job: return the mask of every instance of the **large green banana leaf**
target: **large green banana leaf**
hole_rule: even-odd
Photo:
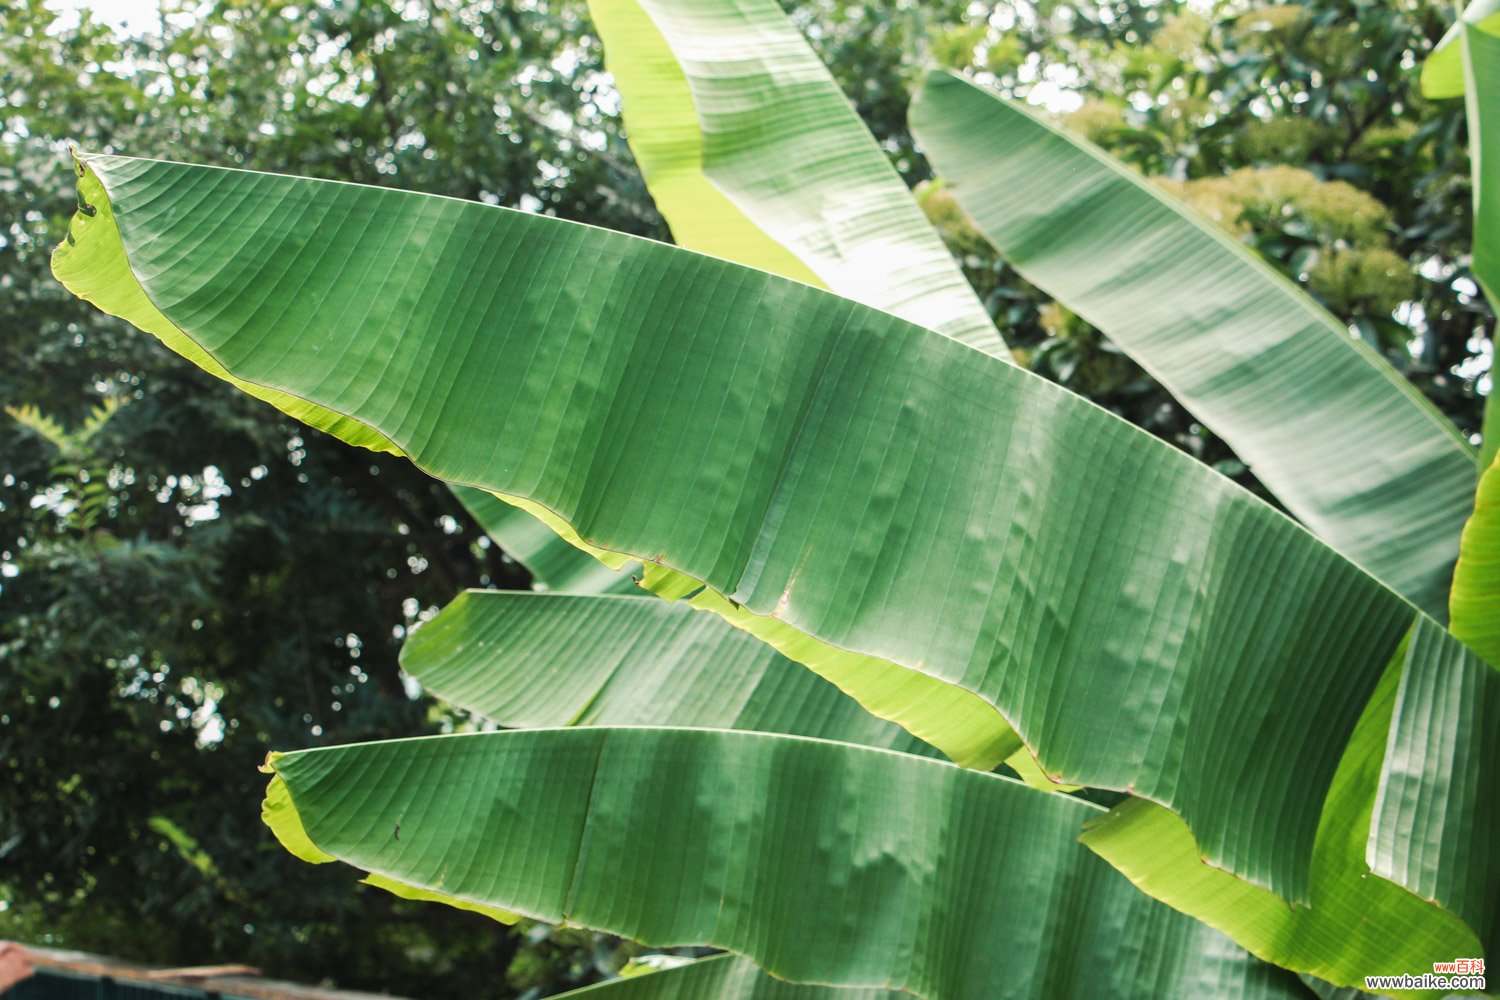
[[[612,568],[570,543],[534,516],[484,490],[456,485],[452,491],[489,537],[531,573],[534,584],[546,589],[583,593],[628,593],[638,590],[633,579],[641,573],[638,565]]]
[[[743,954],[779,979],[902,991],[931,1000],[1016,997],[1033,998],[1298,996],[1302,988],[1295,978],[1256,962],[1216,932],[1148,898],[1075,841],[1077,827],[1100,809],[1075,798],[1038,794],[1017,782],[927,759],[833,742],[704,729],[584,728],[516,731],[394,741],[276,755],[271,793],[293,804],[275,813],[277,835],[391,879],[552,922],[602,929],[653,945],[710,944]]]
[[[931,754],[932,750],[893,725],[875,719],[826,682],[716,618],[648,597],[469,591],[412,635],[402,650],[402,667],[438,697],[507,726],[610,725],[684,725],[779,732]],[[624,979],[567,994],[573,996],[760,998],[767,1000],[896,1000],[895,991],[790,984],[767,975],[751,963],[726,955],[662,973],[660,979]],[[1246,983],[1235,982],[1231,995],[1293,995],[1290,982],[1268,966],[1245,965],[1236,948],[1222,939],[1221,960],[1230,969],[1246,968]],[[404,896],[478,908],[473,904],[372,875],[365,879]],[[329,856],[303,848],[300,856],[321,862]],[[509,920],[509,914],[491,909],[489,915]],[[1202,947],[1215,945],[1212,937],[1201,937]]]
[[[1500,181],[1500,36],[1500,0],[1477,0],[1466,9],[1422,67],[1422,92],[1430,98],[1465,96],[1471,152],[1474,218],[1473,272],[1491,303],[1500,289]],[[1496,407],[1494,377],[1486,407],[1481,448],[1481,477],[1473,515],[1465,527],[1450,597],[1450,630],[1492,665],[1500,666],[1500,472],[1494,463],[1500,448],[1500,407]]]
[[[864,714],[816,677],[719,622],[652,599],[475,591],[462,596],[408,640],[402,665],[436,694],[506,725],[672,724],[766,730],[902,748],[889,727]],[[1365,881],[1356,828],[1346,824],[1320,834],[1321,861],[1314,867],[1313,908],[1292,910],[1269,893],[1248,887],[1197,862],[1190,835],[1167,811],[1135,799],[1084,839],[1127,871],[1143,863],[1201,879],[1207,891],[1173,900],[1212,925],[1232,928],[1263,957],[1355,982],[1369,970],[1370,954],[1386,954],[1390,967],[1415,968],[1423,955],[1471,943],[1456,919],[1447,921],[1423,941],[1425,903],[1378,879]],[[1333,809],[1331,816],[1369,816],[1391,702],[1380,698],[1384,713],[1363,726],[1370,744],[1361,781],[1335,780],[1334,796],[1364,795],[1363,807]],[[1451,858],[1436,873],[1469,873],[1486,858]],[[1393,758],[1420,766],[1431,755],[1402,751]],[[1411,855],[1412,843],[1403,831],[1389,848]],[[1426,719],[1428,708],[1408,699],[1410,718]],[[1141,838],[1132,844],[1113,841],[1127,828]],[[1480,732],[1472,717],[1451,731]],[[1488,847],[1488,833],[1459,839]],[[749,976],[735,979],[739,989],[755,985]],[[1387,691],[1394,691],[1395,672],[1387,677]]]
[[[1430,622],[1419,621],[1412,641],[1413,651],[1401,682],[1370,842],[1370,864],[1375,873],[1395,880],[1460,915],[1472,926],[1500,925],[1500,893],[1472,894],[1468,884],[1500,882],[1500,817],[1486,799],[1500,779],[1500,567],[1500,410],[1495,406],[1496,386],[1492,384],[1486,407],[1481,475],[1472,516],[1465,527],[1450,597],[1450,629],[1468,648],[1450,645]],[[1493,0],[1474,0],[1424,67],[1423,86],[1430,96],[1443,96],[1445,64],[1460,55],[1471,151],[1474,216],[1473,272],[1491,304],[1500,301],[1500,68],[1500,6]],[[1433,815],[1441,815],[1442,838],[1421,837]]]
[[[990,317],[887,158],[811,47],[773,0],[589,0],[590,11],[621,97],[627,137],[651,192],[680,245],[821,286],[908,319],[994,355],[1009,356]]]
[[[1290,511],[1335,547],[1439,620],[1446,612],[1447,592],[1462,525],[1471,508],[1477,473],[1474,450],[1433,406],[1376,352],[1351,336],[1343,325],[1261,260],[1147,181],[1089,144],[1043,122],[1035,113],[948,73],[934,70],[911,105],[911,127],[948,190],[1018,272],[1105,332],[1228,443]]]
[[[1272,898],[1214,871],[1191,872],[1192,836],[1170,812],[1132,800],[1084,836],[1084,840],[1151,893],[1231,933],[1255,953],[1287,965],[1333,973],[1358,970],[1363,960],[1348,934],[1328,935],[1328,927],[1344,923],[1366,936],[1402,920],[1357,919],[1410,906],[1410,899],[1374,878],[1358,892],[1347,892],[1348,879],[1365,875],[1356,848],[1363,842],[1370,869],[1461,915],[1472,927],[1495,927],[1500,899],[1493,890],[1471,892],[1473,882],[1494,885],[1499,832],[1493,809],[1482,806],[1500,776],[1495,720],[1500,708],[1500,677],[1471,653],[1441,637],[1432,621],[1418,620],[1410,648],[1394,658],[1351,743],[1333,785],[1315,853],[1312,911],[1289,911]],[[1496,605],[1495,472],[1492,466],[1481,478],[1474,514],[1465,528],[1452,588],[1450,623],[1454,634],[1495,662]],[[1347,911],[1345,919],[1319,923],[1309,913]],[[1411,938],[1390,938],[1389,947],[1410,947]],[[1476,169],[1476,217],[1482,178]]]
[[[1410,606],[1288,520],[1184,455],[1065,391],[941,336],[818,290],[662,245],[526,214],[379,189],[112,157],[91,157],[80,190],[86,205],[53,268],[75,292],[173,342],[185,342],[236,376],[359,419],[437,476],[526,499],[596,547],[637,557],[761,635],[781,636],[857,698],[963,761],[992,766],[1013,721],[1050,775],[1072,783],[1132,790],[1185,818],[1203,858],[1287,899],[1306,901],[1324,799],[1360,716],[1412,616]]]
[[[437,697],[505,726],[538,728],[577,725],[673,725],[769,732],[830,739],[929,755],[935,752],[900,727],[870,715],[827,681],[717,618],[649,596],[603,596],[469,590],[411,635],[401,652],[401,667]]]

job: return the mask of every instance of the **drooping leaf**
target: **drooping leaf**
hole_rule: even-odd
[[[1227,442],[1286,507],[1325,540],[1432,615],[1442,619],[1462,523],[1470,510],[1476,478],[1475,452],[1447,419],[1375,351],[1351,336],[1343,324],[1253,254],[1104,152],[1043,122],[1035,113],[946,72],[933,71],[911,106],[911,126],[948,191],[1020,274],[1103,331],[1169,389],[1180,402]]]
[[[548,590],[581,593],[626,593],[638,591],[633,578],[641,573],[637,563],[618,569],[612,568],[567,541],[534,516],[485,490],[457,485],[452,491],[489,537],[531,573],[534,583]]]
[[[402,668],[436,696],[507,727],[551,727],[577,725],[667,725],[746,730],[816,737],[922,754],[935,752],[895,724],[875,718],[825,680],[717,617],[649,596],[599,596],[470,590],[458,597],[412,635],[401,651]]]
[[[399,881],[550,921],[608,930],[651,945],[708,944],[743,954],[774,976],[795,981],[904,991],[931,1000],[1015,997],[1297,996],[1302,988],[1295,978],[1254,961],[1216,932],[1146,897],[1075,841],[1077,828],[1099,809],[1074,798],[1038,794],[1016,782],[922,758],[825,741],[702,729],[583,728],[500,732],[364,744],[279,755],[272,765],[312,843],[343,861]]]
[[[1409,605],[1275,511],[1182,454],[1060,388],[904,321],[802,285],[663,245],[506,210],[379,189],[111,157],[89,158],[83,198],[114,205],[79,217],[53,268],[75,292],[129,318],[147,297],[172,324],[237,377],[296,395],[376,429],[432,474],[525,500],[590,546],[643,559],[647,582],[723,614],[961,761],[989,767],[1017,750],[1011,719],[1051,779],[1095,787],[1131,789],[1184,817],[1205,859],[1290,900],[1306,900],[1323,801],[1359,717],[1412,615]]]
[[[842,295],[895,314],[994,355],[1008,358],[1008,351],[986,310],[887,158],[809,44],[773,0],[589,0],[591,13],[620,92],[626,134],[651,192],[680,245],[805,281],[814,273],[816,282]]]

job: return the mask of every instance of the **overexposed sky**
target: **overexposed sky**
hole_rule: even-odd
[[[137,35],[158,31],[162,25],[157,0],[46,0],[47,8],[62,13],[75,13],[81,10],[91,10],[101,22],[120,27],[128,34]]]

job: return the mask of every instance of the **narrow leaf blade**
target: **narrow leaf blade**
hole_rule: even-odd
[[[590,0],[590,8],[622,97],[625,129],[650,189],[680,245],[805,281],[812,272],[821,286],[945,334],[992,355],[1009,358],[996,326],[883,152],[809,44],[773,0]],[[771,247],[743,232],[747,225],[775,242]]]
[[[1179,401],[1226,441],[1288,509],[1326,541],[1435,617],[1442,618],[1462,524],[1470,509],[1476,477],[1475,453],[1451,423],[1377,353],[1351,336],[1343,325],[1270,267],[1105,153],[1041,121],[1034,113],[946,72],[934,71],[913,103],[910,123],[947,189],[1019,273],[1099,328],[1166,386]]]

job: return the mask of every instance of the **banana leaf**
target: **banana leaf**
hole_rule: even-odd
[[[1424,96],[1430,98],[1465,97],[1472,172],[1474,236],[1472,272],[1492,305],[1500,292],[1500,202],[1500,0],[1476,0],[1467,7],[1424,63],[1421,80]],[[1500,449],[1500,407],[1496,407],[1493,381],[1485,409],[1479,468],[1488,470]]]
[[[1491,464],[1481,478],[1473,514],[1464,531],[1450,599],[1450,631],[1491,665],[1500,665],[1500,461]]]
[[[872,716],[827,681],[717,618],[649,596],[550,594],[475,590],[462,594],[412,634],[401,650],[401,667],[437,697],[504,726],[535,728],[580,725],[669,725],[745,730],[816,737],[928,755],[937,753],[898,726]]]
[[[1500,672],[1428,620],[1417,621],[1397,694],[1368,847],[1370,870],[1429,900],[1474,928],[1500,928],[1500,842],[1500,816],[1493,793],[1500,784]],[[1494,956],[1493,940],[1484,941],[1485,951]]]
[[[993,323],[880,149],[804,39],[770,0],[742,0],[710,7],[689,0],[590,0],[590,12],[623,105],[626,135],[647,186],[679,245],[837,292],[892,311],[1000,357],[1009,356]],[[502,501],[482,501],[506,551],[519,544],[530,554],[525,562],[548,588],[582,592],[626,592],[629,570],[616,579],[589,567],[575,545],[501,507]]]
[[[827,741],[704,729],[580,728],[502,732],[392,741],[274,755],[271,795],[285,794],[294,808],[277,813],[277,836],[307,840],[327,855],[401,882],[539,919],[614,932],[653,946],[709,944],[743,955],[779,979],[867,990],[901,991],[930,1000],[1018,997],[1304,997],[1296,978],[1256,962],[1218,933],[1146,897],[1073,839],[1080,823],[1100,809],[1072,797],[1038,794],[1017,782],[931,760]],[[702,975],[702,969],[655,982],[670,985]]]
[[[1147,893],[1222,930],[1258,957],[1341,986],[1361,986],[1365,975],[1383,975],[1386,968],[1421,974],[1432,967],[1428,956],[1450,952],[1456,957],[1475,955],[1483,949],[1473,930],[1460,916],[1381,878],[1371,877],[1367,851],[1378,834],[1371,821],[1389,764],[1412,766],[1411,792],[1415,794],[1446,785],[1447,769],[1431,759],[1385,755],[1393,712],[1409,655],[1405,643],[1391,661],[1350,742],[1330,790],[1314,849],[1311,890],[1306,905],[1288,906],[1283,899],[1201,862],[1190,829],[1170,811],[1143,799],[1130,799],[1090,825],[1081,839]],[[1458,849],[1485,858],[1490,848],[1444,830],[1435,838],[1425,822],[1405,831],[1417,841],[1430,844],[1449,837]],[[1485,893],[1468,893],[1458,909],[1484,910]],[[1431,774],[1422,768],[1436,764]]]
[[[1440,621],[1446,613],[1448,589],[1462,526],[1470,511],[1477,475],[1475,452],[1446,418],[1377,353],[1262,260],[1106,153],[1043,122],[1035,113],[946,72],[933,71],[911,105],[911,127],[948,191],[1020,274],[1103,331],[1230,446],[1289,510],[1329,543]]]
[[[1010,356],[993,322],[882,150],[815,53],[774,0],[588,0],[620,96],[625,132],[649,189],[679,245],[814,284],[903,317],[996,356]]]
[[[1466,7],[1425,61],[1421,73],[1421,88],[1424,96],[1430,99],[1459,97],[1467,91],[1467,76],[1475,67],[1466,65],[1462,42],[1472,28],[1493,35],[1500,35],[1500,0],[1476,0]]]

